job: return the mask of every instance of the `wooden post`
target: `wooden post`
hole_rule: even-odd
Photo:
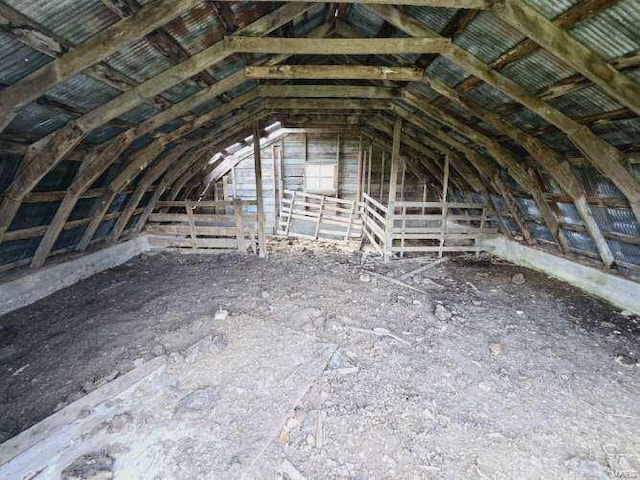
[[[337,140],[336,145],[337,149],[336,152],[336,197],[340,198],[340,132],[337,132]]]
[[[293,191],[293,192],[289,209],[289,214],[287,219],[286,228],[285,232],[286,236],[289,236],[290,228],[291,226],[294,209],[294,205],[296,197],[296,191]]]
[[[406,213],[406,208],[403,204],[402,211],[402,223],[401,246],[403,250],[401,250],[400,255],[401,259],[404,256],[405,236],[406,220],[407,211]],[[404,190],[405,186],[406,164],[403,160],[402,163],[402,170],[401,187],[400,198],[403,203],[405,199]]]
[[[385,153],[383,150],[381,158],[381,172],[380,181],[379,198],[379,202],[383,202],[384,183],[385,163]]]
[[[398,176],[399,164],[400,144],[402,128],[402,118],[397,117],[394,124],[393,139],[389,184],[389,202],[395,202],[396,198]]]
[[[242,201],[238,198],[233,198],[233,206],[236,229],[237,247],[239,252],[246,253],[246,247],[244,227],[242,215]]]
[[[185,200],[185,207],[188,219],[190,234],[192,242],[192,246],[193,250],[197,250],[197,239],[195,222],[195,218],[193,212],[194,204],[189,200]]]
[[[358,202],[362,201],[362,194],[364,186],[364,179],[363,164],[364,166],[363,158],[362,137],[361,133],[359,137],[358,150],[358,164],[357,183],[357,187],[356,198]]]
[[[368,166],[367,168],[368,172],[367,189],[367,193],[370,197],[372,194],[371,190],[372,170],[372,152],[373,146],[370,142],[368,153]]]
[[[262,171],[260,141],[260,131],[258,122],[256,121],[253,126],[254,165],[255,169],[255,179],[256,191],[258,232],[259,254],[260,258],[267,258],[266,242],[265,238],[264,225],[265,221],[263,199]]]
[[[272,184],[272,193],[273,191],[272,199],[273,203],[272,207],[273,211],[273,221],[272,234],[275,234],[277,229],[278,216],[277,201],[277,189],[276,166],[276,145],[274,144],[271,148],[271,162]]]
[[[439,258],[442,258],[443,254],[443,250],[447,228],[447,220],[448,208],[447,199],[448,195],[449,171],[449,155],[445,155],[444,172],[443,188],[442,197],[441,234],[440,243],[440,247],[438,253]]]
[[[318,238],[322,216],[325,199],[325,195],[323,195],[320,202],[317,220],[315,232],[314,237],[317,241]]]

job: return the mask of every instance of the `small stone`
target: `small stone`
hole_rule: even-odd
[[[491,342],[489,346],[490,351],[493,356],[497,356],[503,353],[504,347],[503,343],[497,342]]]
[[[422,303],[418,300],[414,299],[413,301],[412,299],[412,304],[416,306],[420,306],[421,304]]]
[[[264,299],[268,299],[270,298],[270,294],[266,291],[262,291],[261,296]]]
[[[200,413],[210,410],[218,397],[218,391],[212,387],[205,387],[193,391],[181,399],[178,403],[174,411],[174,417],[182,417]]]
[[[107,426],[107,431],[110,433],[118,433],[124,430],[128,425],[132,423],[133,419],[130,413],[126,412],[114,416],[109,422]]]
[[[435,312],[434,313],[436,317],[437,318],[442,321],[447,321],[451,319],[453,315],[450,311],[446,309],[443,305],[439,304],[437,304],[435,308]]]
[[[371,281],[370,276],[371,275],[364,273],[366,274],[361,274],[359,278],[360,278],[360,281],[367,283]]]
[[[516,285],[521,285],[525,283],[527,281],[526,280],[525,276],[521,273],[515,273],[511,278],[511,282]]]
[[[62,471],[60,479],[64,480],[109,480],[113,478],[113,471],[114,459],[105,452],[93,452],[81,456],[77,458],[68,466]]]
[[[624,310],[619,314],[624,317],[630,317],[634,315],[634,313],[628,310]]]
[[[630,367],[635,365],[638,364],[638,360],[632,356],[631,355],[623,354],[619,354],[614,357],[614,358],[617,363],[624,366],[628,366]]]
[[[229,312],[221,308],[215,313],[214,317],[214,321],[223,321],[227,319],[229,315]]]
[[[520,315],[524,315],[524,311],[520,310],[516,310],[516,314]]]
[[[153,346],[152,350],[152,354],[156,356],[161,356],[165,354],[165,349],[163,345],[157,344]]]

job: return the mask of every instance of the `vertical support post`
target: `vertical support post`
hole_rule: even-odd
[[[197,240],[195,222],[195,218],[193,212],[194,204],[189,200],[185,200],[185,207],[188,220],[192,245],[193,250],[197,250]]]
[[[315,232],[314,237],[317,241],[318,238],[323,211],[325,200],[325,195],[323,195],[320,202]]]
[[[401,225],[402,223],[401,245],[402,249],[400,253],[400,257],[403,258],[404,256],[405,237],[406,221],[406,208],[403,204],[402,211],[402,220]],[[400,194],[401,202],[405,202],[405,196],[404,192],[405,186],[406,162],[402,160],[402,168],[401,189]]]
[[[271,163],[272,185],[272,199],[273,203],[272,207],[273,211],[273,221],[272,234],[275,234],[277,229],[278,214],[277,203],[277,193],[276,162],[276,146],[272,144],[271,151]]]
[[[358,152],[358,160],[357,158],[358,163],[357,184],[356,199],[358,202],[362,201],[362,193],[364,184],[363,165],[363,161],[362,138],[362,133],[359,137]]]
[[[238,198],[233,198],[233,207],[236,230],[237,247],[239,252],[246,253],[246,247],[244,225],[242,215],[242,201]]]
[[[368,159],[368,164],[367,168],[368,172],[367,189],[367,193],[370,197],[372,194],[371,190],[372,172],[372,144],[370,144],[367,157]]]
[[[385,165],[385,153],[386,152],[382,151],[381,160],[381,170],[380,179],[379,198],[379,202],[383,202],[384,187]]]
[[[337,132],[337,143],[336,148],[337,146],[336,155],[336,197],[340,198],[340,144],[341,146],[340,137],[340,132]]]
[[[423,189],[422,200],[423,204],[426,203],[427,199],[427,184],[426,179],[424,179],[423,184]],[[421,209],[421,215],[425,216],[425,206],[423,205]]]
[[[358,202],[357,200],[353,200],[351,203],[351,208],[349,217],[349,221],[346,234],[345,242],[349,242],[351,236],[351,232],[356,206]]]
[[[402,127],[402,119],[397,117],[394,124],[393,139],[390,173],[389,184],[389,197],[388,195],[389,202],[395,202],[396,198],[399,166],[400,143]]]
[[[256,121],[253,126],[254,165],[255,169],[256,194],[257,206],[257,221],[259,252],[260,258],[267,258],[266,244],[264,227],[265,220],[263,198],[262,171],[260,141],[260,131],[258,122]]]
[[[440,243],[440,247],[438,253],[439,258],[442,258],[446,232],[447,232],[448,197],[449,171],[449,155],[445,155],[444,171],[444,175],[442,197],[441,234]]]
[[[293,191],[293,192],[289,209],[289,214],[287,220],[285,233],[287,237],[289,235],[292,219],[294,212],[294,207],[296,196],[296,191]]]

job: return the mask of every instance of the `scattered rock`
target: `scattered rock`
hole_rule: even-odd
[[[442,305],[437,303],[434,313],[436,317],[437,318],[442,321],[446,321],[450,320],[453,316],[451,312]]]
[[[497,342],[490,342],[489,347],[490,351],[493,356],[497,356],[503,353],[504,347],[503,343]]]
[[[634,357],[632,355],[624,354],[617,354],[614,358],[617,363],[624,366],[634,366],[638,364],[638,360]]]
[[[270,298],[270,294],[266,291],[262,291],[261,296],[264,299],[268,299]]]
[[[525,283],[527,281],[526,280],[525,276],[521,273],[515,273],[511,278],[511,282],[516,285],[521,285]]]
[[[212,408],[213,404],[218,397],[218,393],[216,389],[212,387],[205,387],[193,391],[181,399],[174,410],[174,417],[181,417],[200,413],[208,410]]]
[[[571,471],[576,474],[581,478],[592,480],[607,480],[611,478],[612,471],[595,460],[574,457],[565,462],[565,466]]]
[[[116,415],[111,419],[107,425],[107,431],[110,433],[118,433],[124,430],[128,425],[132,423],[133,419],[132,415],[127,412]]]
[[[203,354],[216,352],[224,350],[228,344],[225,337],[220,334],[218,335],[208,335],[189,347],[183,352],[183,356],[186,363],[193,363]]]
[[[227,319],[229,315],[229,312],[221,308],[215,313],[214,317],[214,321],[223,321]]]
[[[157,344],[153,346],[152,350],[152,354],[156,356],[160,356],[165,354],[166,353],[165,348],[163,345]]]
[[[105,452],[94,452],[80,456],[77,458],[61,472],[61,480],[108,480],[113,478],[113,469],[114,459]]]
[[[359,275],[361,276],[359,277],[360,281],[367,283],[371,281],[371,279],[369,274],[364,273]]]
[[[634,315],[634,313],[628,310],[623,310],[620,314],[624,317],[630,317]]]
[[[416,306],[420,306],[422,303],[418,300],[414,299],[413,301],[412,299],[412,304]]]

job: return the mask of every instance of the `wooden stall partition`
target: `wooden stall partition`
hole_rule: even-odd
[[[242,200],[236,199],[232,201],[170,201],[158,202],[145,228],[150,235],[149,240],[152,247],[183,250],[187,249],[201,253],[210,252],[233,251],[258,253],[257,243],[258,219],[255,200]]]
[[[339,240],[346,241],[361,238],[363,230],[357,200],[346,200],[331,196],[313,194],[301,191],[284,190],[280,202],[281,207],[277,233],[281,235],[312,240]]]

